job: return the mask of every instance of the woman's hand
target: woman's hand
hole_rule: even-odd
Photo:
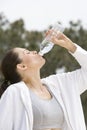
[[[50,36],[50,41],[51,41],[55,44],[65,48],[69,51],[71,51],[73,54],[75,52],[77,47],[76,46],[69,38],[62,33],[54,30],[48,30],[46,34],[46,35],[50,35],[51,37]]]

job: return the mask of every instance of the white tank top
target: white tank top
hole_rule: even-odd
[[[64,120],[64,115],[61,107],[59,103],[51,93],[52,97],[50,100],[42,99],[31,90],[30,89],[30,93],[32,104],[34,121],[33,119],[33,130],[40,130],[54,128],[61,128],[63,124]]]

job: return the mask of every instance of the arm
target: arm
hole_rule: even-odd
[[[71,54],[77,61],[80,65],[81,67],[82,68],[75,71],[71,72],[72,73],[68,75],[72,75],[75,81],[77,81],[80,93],[80,94],[87,90],[87,51],[83,49],[79,46],[75,44],[75,45],[77,48],[75,52],[73,53],[70,52]]]
[[[79,92],[80,94],[86,90],[87,90],[87,51],[86,51],[76,44],[72,42],[69,38],[64,35],[65,34],[60,33],[59,35],[60,35],[59,37],[53,36],[51,37],[52,43],[53,41],[55,45],[56,44],[67,49],[71,54],[73,56],[74,56],[78,63],[79,63],[81,67],[82,68],[75,71],[62,74],[61,75],[61,76],[63,80],[67,80],[67,82],[73,81],[72,83],[75,83],[72,85],[74,86],[74,84],[77,84],[78,88],[79,88]]]

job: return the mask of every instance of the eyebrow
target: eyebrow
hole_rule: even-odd
[[[23,53],[26,51],[27,51],[31,52],[29,50],[25,49],[24,48]]]

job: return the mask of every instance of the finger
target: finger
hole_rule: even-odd
[[[52,33],[52,36],[56,36],[57,39],[62,39],[62,35],[64,35],[59,31],[54,30]]]
[[[63,46],[64,42],[64,40],[60,40],[58,39],[54,36],[52,36],[50,40],[52,41],[50,42],[54,42],[53,43],[58,45]]]
[[[52,29],[49,29],[48,31],[47,29],[46,36],[52,33]]]
[[[68,37],[66,36],[62,33],[61,32],[60,39],[68,39]]]

